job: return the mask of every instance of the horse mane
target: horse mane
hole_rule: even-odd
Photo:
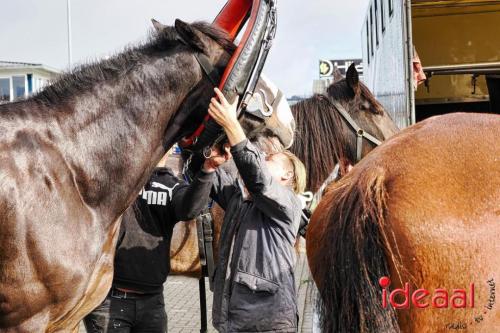
[[[77,66],[67,73],[62,74],[50,85],[29,99],[51,106],[67,100],[77,94],[91,90],[96,84],[108,81],[118,80],[132,71],[138,66],[147,62],[153,56],[163,53],[167,55],[177,46],[181,45],[178,39],[178,34],[174,27],[165,27],[162,31],[151,30],[146,41],[138,45],[127,46],[123,51],[113,56],[108,59],[86,63]],[[190,25],[214,40],[232,55],[236,47],[227,33],[223,30],[214,25],[209,24],[205,22],[195,22]]]
[[[342,120],[339,114],[327,96],[316,94],[309,98],[299,102],[291,107],[296,123],[296,128],[297,134],[294,143],[290,150],[304,162],[308,176],[307,183],[307,188],[312,191],[316,191],[321,185],[325,178],[334,168],[337,161],[345,161],[349,153],[345,151],[346,143],[346,136],[342,130]]]

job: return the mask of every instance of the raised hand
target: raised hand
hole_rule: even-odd
[[[238,97],[231,105],[227,100],[221,91],[217,87],[214,90],[218,98],[213,97],[209,106],[208,112],[210,115],[225,131],[231,146],[233,146],[246,139],[246,136],[238,120],[237,115]]]

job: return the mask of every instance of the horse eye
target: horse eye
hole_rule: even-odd
[[[361,108],[364,110],[369,110],[370,108],[370,104],[368,102],[364,102],[363,104],[362,102]]]

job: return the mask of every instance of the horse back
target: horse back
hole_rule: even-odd
[[[428,119],[402,132],[386,142],[380,149],[367,156],[367,160],[361,163],[362,172],[376,165],[384,167],[389,201],[389,205],[395,205],[393,217],[397,219],[427,221],[437,223],[456,223],[460,226],[476,227],[479,221],[494,221],[498,216],[498,204],[500,200],[500,148],[498,135],[500,134],[500,117],[495,115],[458,113]],[[415,207],[427,207],[423,210],[414,209]]]

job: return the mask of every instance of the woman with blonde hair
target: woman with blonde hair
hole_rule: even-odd
[[[225,211],[224,221],[221,232],[219,258],[214,279],[213,325],[220,332],[296,332],[298,321],[294,275],[296,259],[294,247],[301,219],[301,202],[297,195],[305,189],[305,168],[298,158],[288,151],[265,155],[247,139],[237,119],[236,108],[237,102],[230,105],[220,91],[215,89],[218,99],[212,99],[209,112],[215,121],[224,128],[230,145],[223,153],[216,153],[204,163],[203,172],[214,175],[211,196]],[[239,172],[240,178],[231,176],[218,167],[232,157]]]

